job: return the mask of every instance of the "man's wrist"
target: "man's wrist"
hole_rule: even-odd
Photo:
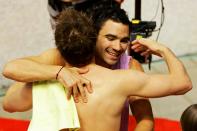
[[[159,50],[159,54],[164,58],[165,58],[165,54],[169,52],[169,48],[168,48],[164,46],[162,46]]]
[[[63,65],[58,71],[56,75],[56,80],[57,80],[60,73],[64,67]]]

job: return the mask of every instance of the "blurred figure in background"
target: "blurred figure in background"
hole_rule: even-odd
[[[197,104],[193,104],[186,108],[182,115],[180,120],[182,129],[182,131],[197,131]]]
[[[76,10],[85,12],[86,10],[94,5],[97,5],[101,3],[111,5],[121,6],[119,5],[125,0],[48,0],[48,11],[50,16],[50,20],[52,28],[53,30],[55,27],[56,21],[59,15],[63,10],[67,8],[71,8],[76,9]]]

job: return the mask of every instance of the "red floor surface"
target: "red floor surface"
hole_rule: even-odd
[[[29,123],[29,121],[21,120],[10,119],[4,118],[0,118],[0,131],[27,131]]]
[[[0,118],[0,131],[27,131],[29,123],[29,121],[23,120],[19,120],[3,118]],[[171,120],[160,118],[155,118],[155,125],[154,129],[156,129],[153,131],[181,131],[180,124],[178,121]],[[136,123],[134,118],[131,116],[130,115],[129,122],[129,131],[133,131],[133,130],[135,127],[135,123]]]
[[[155,118],[155,120],[154,131],[181,131],[181,129],[180,122],[178,121],[172,120],[161,118]],[[133,131],[133,130],[135,127],[136,123],[134,117],[130,116],[129,119],[129,131]]]

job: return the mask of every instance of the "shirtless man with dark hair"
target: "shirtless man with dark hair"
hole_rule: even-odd
[[[163,45],[151,40],[145,39],[140,39],[133,42],[134,46],[133,47],[134,50],[140,46],[144,46],[148,48],[148,50],[157,55],[163,57],[167,64],[169,69],[169,74],[160,74],[150,75],[140,72],[133,70],[113,70],[96,65],[94,57],[89,61],[90,59],[81,63],[83,61],[74,61],[72,64],[65,60],[64,56],[59,52],[62,52],[57,49],[52,52],[54,53],[63,60],[64,66],[71,67],[74,65],[81,68],[88,67],[89,71],[85,74],[83,76],[91,81],[94,92],[90,94],[87,94],[88,99],[88,103],[83,103],[81,97],[79,97],[79,102],[76,104],[81,125],[80,131],[118,131],[120,127],[121,112],[125,101],[129,96],[156,97],[160,97],[164,96],[173,95],[183,94],[192,89],[192,84],[188,75],[183,65],[168,48]],[[60,21],[57,26],[55,37],[56,42],[60,41],[64,43],[63,45],[67,46],[70,48],[62,47],[64,49],[68,49],[69,54],[66,55],[70,57],[70,59],[74,57],[79,57],[89,58],[94,50],[95,45],[94,40],[86,34],[84,38],[77,42],[74,42],[77,40],[70,38],[79,35],[80,33],[81,38],[83,35],[79,32],[85,33],[77,28],[73,31],[74,27],[87,26],[90,28],[90,36],[94,35],[94,31],[91,32],[91,24],[86,24],[79,23],[75,24],[74,22],[70,23],[66,22],[65,21],[68,16],[71,17],[74,15],[84,19],[88,23],[88,21],[86,17],[78,12],[71,10],[67,10],[62,15]],[[87,44],[87,46],[83,46],[84,50],[92,48],[92,51],[87,52],[82,56],[78,51],[78,47],[83,44]],[[57,27],[66,24],[73,24],[73,28],[70,30],[66,28],[62,29]],[[31,87],[25,91],[24,89],[21,95],[26,95],[30,93],[28,96],[31,96]],[[70,43],[62,41],[66,36]],[[28,102],[30,106],[32,103],[31,98],[25,102]],[[51,58],[51,54],[48,54],[47,58]],[[69,32],[69,35],[65,35],[65,32]],[[84,43],[88,40],[85,39],[89,39],[89,43]],[[56,78],[56,75],[52,76]],[[90,64],[83,64],[88,63]]]

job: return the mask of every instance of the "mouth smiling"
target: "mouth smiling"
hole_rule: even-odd
[[[113,59],[118,59],[121,54],[120,52],[111,50],[109,49],[106,50],[107,54],[109,54],[112,58]]]

